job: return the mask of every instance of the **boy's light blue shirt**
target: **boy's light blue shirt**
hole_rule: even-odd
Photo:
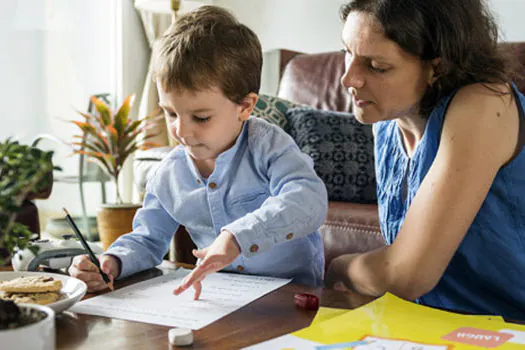
[[[294,282],[315,286],[322,285],[324,269],[324,253],[319,229],[327,214],[327,191],[322,181],[315,173],[312,160],[300,150],[291,137],[278,127],[258,118],[251,117],[246,121],[234,146],[217,157],[214,172],[206,179],[201,177],[192,160],[181,145],[174,149],[161,163],[148,183],[143,206],[137,213],[133,222],[133,232],[121,237],[105,252],[121,258],[121,277],[158,265],[168,250],[170,241],[180,224],[184,226],[199,249],[210,246],[222,230],[228,230],[234,234],[241,249],[241,255],[223,271],[240,271],[244,273],[293,278]]]

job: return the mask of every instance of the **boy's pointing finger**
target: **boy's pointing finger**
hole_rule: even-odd
[[[205,271],[207,270],[201,266],[203,265],[200,265],[195,268],[194,268],[192,272],[184,278],[182,282],[178,287],[174,289],[173,294],[178,295],[180,294],[186,290],[197,281],[201,280],[204,275]]]

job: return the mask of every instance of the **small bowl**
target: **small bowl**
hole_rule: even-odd
[[[52,350],[56,348],[55,313],[52,309],[44,305],[28,304],[19,304],[21,313],[26,317],[35,316],[43,318],[36,322],[13,329],[0,330],[0,344],[7,349]]]

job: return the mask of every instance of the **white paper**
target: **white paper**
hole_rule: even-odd
[[[316,350],[318,346],[322,346],[322,344],[305,339],[300,338],[292,335],[291,334],[287,334],[270,340],[243,348],[243,350],[267,350],[290,349],[312,350]]]
[[[217,273],[207,276],[202,282],[202,292],[199,300],[193,301],[194,291],[191,287],[179,296],[173,295],[173,291],[190,271],[180,268],[164,275],[129,286],[109,293],[91,298],[76,304],[70,310],[74,312],[174,327],[181,327],[197,330],[217,320],[274,290],[290,282],[292,279],[286,279],[262,276],[255,276],[225,273]]]
[[[508,329],[502,329],[497,332],[500,332],[507,333],[513,335],[513,337],[507,341],[510,343],[514,343],[518,344],[525,345],[525,331],[520,331]]]
[[[366,350],[448,350],[448,345],[432,345],[404,340],[387,339],[369,336],[362,340],[329,344],[323,345],[323,344],[300,338],[289,334],[247,347],[242,350],[265,350],[288,349],[315,350],[341,350],[345,349]]]

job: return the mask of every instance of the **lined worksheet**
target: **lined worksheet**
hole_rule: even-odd
[[[179,296],[173,295],[172,291],[180,284],[182,279],[192,271],[180,268],[164,275],[145,281],[102,295],[91,298],[76,304],[70,310],[74,312],[140,322],[197,330],[217,320],[274,290],[290,282],[292,280],[262,276],[255,276],[225,273],[217,273],[209,275],[202,282],[203,289],[199,300],[193,300],[194,290],[190,288]]]

